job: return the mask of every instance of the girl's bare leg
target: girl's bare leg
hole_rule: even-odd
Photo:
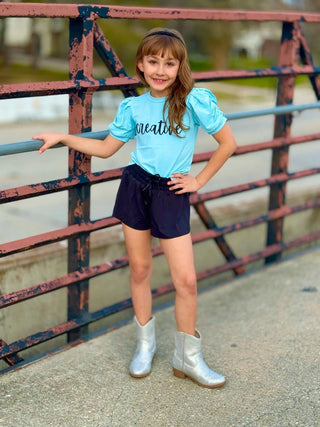
[[[144,325],[152,318],[152,302],[150,286],[150,280],[152,272],[153,263],[151,249],[151,237],[150,230],[137,230],[122,224],[129,259],[130,277],[130,286],[133,305],[135,315],[140,325]]]
[[[160,243],[167,259],[171,274],[172,279],[176,290],[175,307],[175,315],[177,326],[177,331],[192,335],[195,335],[196,320],[197,314],[197,286],[192,243],[190,233],[173,239],[160,239]]]
[[[173,282],[175,286],[176,290],[175,313],[177,326],[177,331],[175,334],[175,348],[172,363],[174,375],[180,378],[184,378],[189,377],[198,384],[204,387],[213,388],[222,386],[226,381],[224,376],[217,373],[208,367],[203,358],[201,350],[201,343],[202,339],[199,332],[195,330],[196,325],[197,303],[197,289],[191,236],[189,234],[173,239],[161,240],[161,244],[166,255],[171,272]]]

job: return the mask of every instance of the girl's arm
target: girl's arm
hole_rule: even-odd
[[[45,132],[34,136],[33,135],[32,139],[39,140],[43,140],[44,143],[39,150],[40,154],[60,142],[69,147],[73,149],[89,155],[103,158],[107,158],[111,156],[123,146],[124,142],[117,139],[113,137],[109,134],[104,140],[90,139],[72,135],[60,133],[55,133]]]
[[[228,125],[225,124],[220,131],[212,135],[219,145],[218,149],[214,153],[206,165],[196,177],[179,173],[171,175],[174,180],[167,182],[170,186],[170,190],[174,190],[181,189],[175,193],[180,194],[197,191],[202,187],[214,176],[236,149],[236,143],[233,135]]]

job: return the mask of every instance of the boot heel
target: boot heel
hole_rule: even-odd
[[[173,372],[175,376],[179,378],[184,379],[186,378],[186,375],[181,371],[174,368],[173,367]]]

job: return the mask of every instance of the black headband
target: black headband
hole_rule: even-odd
[[[183,40],[177,35],[171,32],[164,30],[159,30],[146,35],[144,38],[144,39],[154,35],[165,35],[176,38],[177,39],[184,45],[185,44]]]

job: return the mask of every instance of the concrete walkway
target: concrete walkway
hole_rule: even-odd
[[[134,347],[134,324],[130,324],[80,345],[38,361],[19,370],[5,374],[0,379],[0,424],[7,427],[44,426],[84,427],[89,426],[252,426],[303,426],[320,427],[320,289],[319,282],[320,250],[318,249],[264,269],[203,293],[199,297],[198,326],[204,337],[203,352],[208,365],[227,376],[227,383],[223,388],[212,390],[199,387],[191,381],[178,379],[172,375],[171,360],[173,349],[174,320],[173,306],[157,313],[158,353],[153,365],[153,371],[149,377],[142,379],[133,379],[128,374],[128,367]]]

